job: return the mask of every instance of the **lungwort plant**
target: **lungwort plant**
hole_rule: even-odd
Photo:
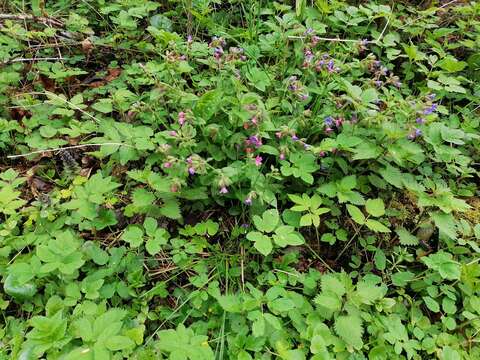
[[[198,359],[371,360],[410,359],[473,360],[480,359],[480,201],[478,192],[480,155],[480,4],[474,1],[285,1],[147,0],[33,1],[13,0],[0,3],[0,310],[0,359],[116,360],[121,359]]]

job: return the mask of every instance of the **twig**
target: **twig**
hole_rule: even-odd
[[[106,142],[108,143],[99,143],[83,144],[77,145],[58,148],[48,149],[38,150],[23,154],[15,155],[11,155],[7,156],[7,158],[12,159],[24,157],[27,157],[31,155],[43,153],[48,152],[62,151],[64,150],[75,149],[93,146],[102,146],[106,145],[117,146],[123,146],[127,147],[134,148],[133,146],[127,144],[111,142]]]
[[[19,62],[24,62],[43,61],[54,61],[63,60],[63,58],[59,57],[44,57],[42,58],[17,58],[9,60],[4,61],[2,64],[14,63]]]
[[[390,21],[390,16],[387,20],[387,21],[381,33],[377,39],[374,41],[378,44],[382,38],[388,26]]]
[[[316,39],[320,41],[340,42],[344,42],[365,43],[365,44],[370,43],[375,43],[376,41],[365,40],[351,39],[330,38],[329,38],[317,37]],[[288,36],[289,39],[304,39],[307,37],[301,36]]]
[[[28,20],[39,22],[50,25],[61,26],[65,25],[61,21],[53,18],[47,17],[37,17],[32,15],[24,14],[0,14],[0,20],[19,20],[23,21]]]

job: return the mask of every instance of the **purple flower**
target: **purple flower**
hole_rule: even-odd
[[[431,101],[432,101],[436,98],[436,94],[432,93],[432,94],[427,95],[427,99]]]
[[[252,205],[252,199],[249,195],[244,201],[245,205],[249,206]]]
[[[422,131],[420,129],[416,128],[415,131],[415,137],[423,136],[422,135]]]
[[[308,97],[308,94],[299,94],[299,96],[300,100],[304,101],[308,99],[309,95]]]
[[[194,167],[190,167],[188,168],[188,172],[190,175],[194,175],[195,173],[195,169]]]
[[[330,60],[327,65],[327,69],[329,72],[333,72],[335,71],[335,67],[334,62],[333,60]]]
[[[305,150],[309,149],[311,146],[311,145],[304,143],[303,146]]]
[[[374,82],[377,87],[381,87],[383,83],[381,80],[377,80]]]
[[[297,135],[293,134],[291,137],[292,140],[294,141],[298,141],[299,139]]]
[[[262,157],[257,155],[255,158],[255,165],[258,167],[262,165],[262,161],[263,159]]]
[[[314,33],[315,32],[313,28],[307,28],[305,32],[304,31],[304,35],[310,35]]]
[[[419,124],[423,124],[425,123],[425,119],[420,117],[416,119],[416,123]]]
[[[325,118],[324,121],[325,125],[328,126],[332,126],[334,123],[334,119],[330,116],[329,116]]]
[[[324,157],[326,154],[326,152],[324,151],[320,151],[318,155],[321,157]]]
[[[434,113],[437,109],[438,105],[436,103],[432,103],[432,105],[426,109],[425,109],[423,113],[426,115],[428,115]]]
[[[219,191],[221,194],[227,194],[229,191],[227,187],[226,186],[222,186]]]
[[[193,39],[191,35],[188,35],[187,38],[187,43],[189,43],[189,44],[193,42]]]
[[[400,88],[402,85],[403,84],[399,81],[395,81],[394,84],[395,87]]]
[[[260,138],[256,135],[252,135],[248,138],[247,142],[249,145],[253,145],[258,148],[259,147],[263,144]]]

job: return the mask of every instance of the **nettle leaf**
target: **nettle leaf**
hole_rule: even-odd
[[[376,220],[371,219],[367,219],[365,223],[367,227],[371,230],[376,232],[387,233],[391,232],[389,228],[388,228],[380,222]]]
[[[399,228],[395,230],[399,238],[400,244],[407,246],[414,246],[419,244],[419,241],[417,237],[413,235],[405,229],[403,228]]]
[[[357,207],[353,205],[348,204],[346,205],[347,209],[347,210],[350,215],[355,222],[362,225],[365,224],[365,217],[361,210]]]
[[[348,344],[359,350],[363,347],[363,342],[362,338],[363,332],[362,320],[359,316],[351,315],[344,316],[338,316],[335,320],[334,328],[336,333]]]
[[[435,224],[440,231],[442,233],[454,240],[457,239],[457,231],[455,219],[453,218],[452,214],[448,214],[441,212],[436,212],[431,214],[433,221],[434,219]]]
[[[367,200],[365,206],[366,206],[366,210],[371,216],[378,217],[383,216],[385,213],[385,208],[383,200],[379,198],[375,199],[371,199]]]

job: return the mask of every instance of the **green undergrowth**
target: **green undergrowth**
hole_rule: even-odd
[[[112,360],[117,359],[259,359],[312,360],[480,359],[480,202],[479,195],[480,133],[480,4],[473,1],[279,1],[143,0],[27,1],[0,1],[0,306],[3,318],[0,324],[0,359]]]

